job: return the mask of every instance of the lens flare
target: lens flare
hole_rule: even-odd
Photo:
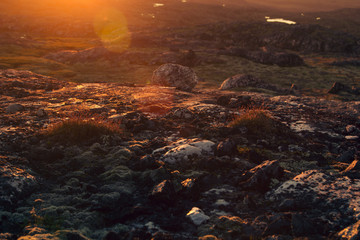
[[[111,8],[104,9],[95,16],[94,25],[95,32],[99,37],[106,48],[111,51],[116,52],[123,52],[130,47],[131,39],[131,35],[129,31],[127,21],[125,17],[121,12]]]

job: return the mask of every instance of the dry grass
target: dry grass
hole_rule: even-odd
[[[241,115],[237,117],[231,122],[229,124],[230,127],[246,127],[249,133],[254,134],[260,135],[267,134],[273,134],[278,132],[279,130],[278,122],[272,117],[270,113],[265,107],[261,106],[252,106],[250,107],[244,108],[240,110]]]
[[[49,127],[40,134],[47,139],[52,143],[57,143],[66,145],[71,144],[83,144],[92,143],[98,141],[101,136],[106,135],[117,135],[122,133],[119,123],[109,122],[100,119],[92,118],[88,119],[81,117],[75,117],[55,124]]]

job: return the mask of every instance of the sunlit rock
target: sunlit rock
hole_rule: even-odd
[[[217,218],[216,224],[217,228],[224,229],[224,230],[227,229],[234,231],[241,232],[244,226],[245,222],[244,220],[237,216],[221,216]]]
[[[278,161],[276,160],[272,160],[274,161],[266,161],[259,165],[251,169],[247,172],[244,174],[243,178],[247,180],[241,183],[241,187],[248,189],[253,189],[266,190],[269,185],[272,178],[279,178],[282,176],[284,169],[280,166]]]
[[[357,221],[357,222],[349,226],[342,230],[338,233],[337,234],[338,239],[343,240],[352,240],[359,239],[360,237],[360,221]]]
[[[32,236],[21,236],[21,237],[17,239],[20,240],[31,240],[29,239],[34,240],[59,240],[61,239],[57,237],[52,234],[48,233],[45,234],[36,234]]]
[[[301,132],[305,131],[310,132],[314,132],[315,130],[315,128],[311,126],[308,122],[301,120],[294,122],[290,124],[290,128],[294,131],[297,132]]]
[[[230,203],[223,199],[219,199],[213,204],[218,207],[221,206],[226,206],[230,205]]]
[[[169,163],[175,163],[179,161],[185,161],[189,160],[193,156],[199,156],[203,154],[213,154],[214,150],[215,143],[211,141],[207,140],[189,139],[184,139],[176,142],[172,144],[159,149],[153,150],[153,154],[159,153],[163,153],[162,160]]]
[[[198,82],[198,78],[195,72],[191,68],[176,64],[172,64],[168,63],[161,66],[155,70],[152,77],[151,84],[177,88],[177,89],[185,91],[191,91],[195,87]]]
[[[346,127],[346,131],[349,133],[351,133],[357,130],[356,126],[354,125],[347,125]]]
[[[19,238],[17,239],[24,240],[52,240],[69,239],[86,240],[90,240],[90,239],[86,237],[78,231],[74,230],[59,230],[54,233],[48,233],[30,234]]]
[[[44,234],[48,233],[47,232],[45,229],[37,226],[35,226],[29,225],[25,227],[24,232],[25,233],[28,235]]]
[[[153,188],[151,193],[150,195],[150,199],[156,202],[156,204],[163,203],[168,204],[175,203],[176,199],[175,196],[175,192],[174,187],[171,181],[167,180],[164,180]]]
[[[214,104],[197,102],[193,102],[189,104],[188,109],[189,110],[198,114],[202,114],[206,115],[213,114],[219,114],[222,112],[226,112],[226,110],[224,107]]]
[[[353,178],[359,179],[360,177],[360,161],[358,160],[354,160],[342,173],[344,174],[342,175],[348,176],[350,178],[355,179]]]
[[[286,181],[277,188],[267,193],[267,197],[271,200],[281,201],[290,197],[300,202],[305,199],[307,202],[312,201],[316,201],[327,209],[333,209],[337,210],[340,209],[344,213],[353,215],[359,218],[360,214],[360,197],[358,193],[360,189],[360,180],[356,179],[351,179],[345,176],[338,176],[318,170],[308,170],[290,180]]]
[[[205,222],[209,220],[211,218],[205,214],[202,210],[196,207],[193,207],[187,214],[186,216],[196,225],[200,225]]]
[[[4,160],[0,159],[0,193],[1,191],[0,200],[0,209],[2,209],[13,206],[15,204],[23,197],[29,194],[38,187],[37,180],[28,170],[15,166]]]
[[[346,138],[344,139],[349,140],[355,140],[359,139],[359,136],[355,136],[349,135],[344,137]]]
[[[216,236],[212,235],[204,235],[206,236],[199,237],[199,240],[218,240],[218,238]]]

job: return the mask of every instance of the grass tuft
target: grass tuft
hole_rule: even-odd
[[[268,110],[267,110],[262,106],[253,106],[244,108],[239,111],[242,113],[231,122],[229,123],[229,127],[246,127],[246,128],[250,134],[262,135],[267,134],[275,134],[279,132],[279,123],[271,115]]]
[[[80,117],[74,117],[72,118],[55,124],[47,128],[42,134],[43,137],[47,138],[50,142],[62,144],[66,145],[71,144],[83,144],[92,143],[99,140],[100,137],[106,135],[117,135],[122,133],[119,123],[108,122],[101,119],[92,118],[88,119]]]

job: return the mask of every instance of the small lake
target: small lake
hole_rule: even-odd
[[[296,24],[296,22],[289,20],[288,20],[281,18],[271,18],[266,16],[265,18],[267,22],[276,22],[288,24]]]

